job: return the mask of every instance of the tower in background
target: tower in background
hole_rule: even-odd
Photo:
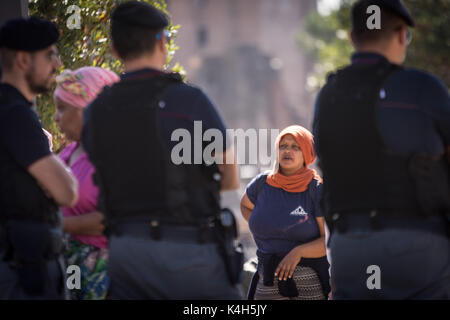
[[[214,101],[223,115],[228,126],[232,128],[282,128],[292,124],[299,124],[309,128],[312,122],[313,104],[313,97],[305,88],[307,74],[313,66],[301,51],[296,40],[296,36],[300,30],[304,17],[311,12],[316,10],[316,0],[166,0],[173,23],[182,25],[176,41],[180,48],[172,61],[181,63],[188,73],[188,80],[201,87]]]

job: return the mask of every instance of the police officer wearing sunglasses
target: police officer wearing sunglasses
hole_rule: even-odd
[[[219,231],[232,230],[233,222],[232,215],[220,209],[220,191],[234,189],[238,186],[236,165],[179,164],[173,164],[170,153],[176,142],[171,139],[173,131],[180,129],[194,133],[194,121],[201,121],[205,129],[214,128],[219,130],[225,138],[226,130],[223,121],[211,102],[201,90],[184,83],[179,74],[164,72],[167,59],[167,43],[169,34],[164,30],[169,24],[168,18],[163,12],[144,2],[129,1],[120,5],[113,11],[111,19],[111,33],[113,52],[123,63],[125,71],[120,82],[105,90],[84,112],[83,144],[96,170],[96,180],[100,189],[99,205],[106,217],[106,228],[109,239],[109,256],[108,271],[111,281],[111,295],[113,299],[239,299],[238,283],[239,257],[231,246],[232,241],[220,241],[217,236],[230,237],[232,233]]]
[[[314,125],[316,145],[324,180],[324,203],[327,223],[331,228],[330,246],[331,254],[331,274],[334,299],[450,299],[450,246],[448,233],[450,204],[449,182],[450,124],[450,101],[448,90],[442,81],[429,73],[402,67],[411,38],[407,27],[414,27],[414,19],[400,0],[360,0],[353,6],[351,39],[356,50],[350,65],[331,75],[317,98]],[[381,15],[381,29],[369,29],[367,23],[373,5],[379,6]]]

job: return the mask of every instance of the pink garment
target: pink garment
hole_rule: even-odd
[[[99,191],[93,180],[93,176],[95,169],[88,159],[86,152],[83,152],[79,157],[70,167],[71,171],[78,181],[79,187],[78,186],[79,197],[78,201],[74,207],[70,208],[62,208],[62,210],[64,217],[76,216],[92,212],[97,210],[97,204]],[[108,244],[106,236],[103,236],[72,235],[73,238],[83,243],[95,246],[101,248],[107,248]],[[78,146],[78,142],[74,142],[65,148],[60,154],[60,158],[68,165],[70,158],[72,154]]]

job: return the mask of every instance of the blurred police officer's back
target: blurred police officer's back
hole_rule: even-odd
[[[366,0],[357,2],[352,9],[352,40],[356,50],[350,65],[329,76],[327,83],[317,98],[314,126],[317,150],[324,179],[324,203],[332,231],[330,239],[332,274],[336,299],[355,298],[401,299],[410,298],[450,298],[450,248],[446,229],[450,207],[448,172],[449,165],[448,158],[450,142],[450,101],[447,88],[438,78],[425,72],[401,67],[405,59],[410,37],[409,27],[414,27],[414,20],[401,1]],[[381,29],[369,29],[367,21],[374,12],[367,9],[376,4],[381,10]],[[372,276],[373,265],[381,272]]]
[[[28,19],[19,18],[5,22],[0,31],[0,47],[1,63],[3,71],[0,86],[0,231],[1,235],[0,246],[1,259],[0,266],[0,299],[50,299],[63,298],[64,274],[59,256],[61,243],[57,205],[72,206],[77,200],[77,186],[76,181],[56,156],[51,153],[48,140],[32,107],[32,101],[37,94],[45,92],[51,88],[57,68],[61,66],[55,44],[58,38],[58,30],[51,22],[32,17]]]
[[[202,121],[203,129],[217,128],[225,136],[225,126],[216,109],[201,90],[183,83],[179,75],[163,72],[167,57],[168,18],[159,9],[142,2],[131,1],[116,7],[111,18],[111,32],[113,53],[123,62],[125,71],[120,82],[105,90],[86,110],[84,116],[83,143],[96,169],[96,179],[100,188],[100,205],[106,214],[107,228],[110,239],[110,256],[108,271],[111,278],[111,292],[114,299],[235,299],[240,298],[233,281],[229,281],[226,271],[226,259],[216,250],[214,219],[220,212],[219,199],[221,190],[237,188],[236,165],[181,165],[177,166],[172,163],[170,150],[175,145],[170,136],[175,129],[182,129],[194,133],[194,121]]]

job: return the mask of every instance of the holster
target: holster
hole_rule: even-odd
[[[230,209],[222,209],[220,215],[216,220],[216,236],[219,253],[224,261],[226,270],[230,283],[234,285],[242,281],[242,276],[244,260],[244,256],[242,244],[236,244],[235,240],[238,234],[236,220]]]
[[[439,214],[444,214],[448,217],[450,209],[450,186],[448,168],[444,161],[443,157],[433,156],[424,153],[420,153],[412,156],[409,163],[409,168],[410,174],[414,182],[418,201],[422,212],[427,216]]]
[[[9,263],[12,268],[16,270],[19,278],[19,282],[25,293],[31,296],[43,295],[48,277],[47,270],[47,260],[56,259],[63,250],[62,231],[58,229],[52,229],[48,224],[26,221],[11,220],[6,223],[7,244],[7,248],[4,260]]]

